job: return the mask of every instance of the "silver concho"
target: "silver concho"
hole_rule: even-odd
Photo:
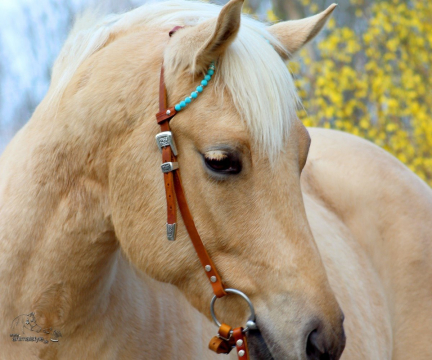
[[[165,147],[170,146],[174,155],[177,156],[177,149],[171,131],[166,131],[160,133],[156,135],[156,140],[159,150],[162,151],[162,148]]]

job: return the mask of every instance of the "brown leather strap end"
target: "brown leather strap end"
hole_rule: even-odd
[[[177,220],[177,211],[175,189],[174,180],[174,176],[173,172],[164,173],[164,179],[166,196],[167,206],[167,224],[171,225],[176,224]],[[164,147],[162,150],[162,162],[164,163],[172,161],[173,159],[172,151],[170,147]],[[175,237],[175,232],[172,238],[169,239],[174,241]]]
[[[234,339],[231,339],[232,335],[231,336],[232,327],[226,324],[221,324],[221,325],[218,331],[218,336],[213,337],[210,342],[209,345],[209,349],[219,354],[221,353],[226,354],[228,354],[232,349],[234,345],[232,341]]]
[[[243,332],[243,328],[242,327],[238,327],[233,330],[233,337],[235,341],[236,349],[238,357],[239,360],[248,360],[250,359],[248,349],[246,337]]]
[[[173,176],[172,172],[169,172],[164,174],[165,190],[166,194],[167,206],[167,223],[170,224],[175,224],[177,221],[176,210],[177,210],[175,198],[175,193],[173,183]]]
[[[209,349],[213,351],[218,354],[229,354],[232,348],[230,344],[217,336],[214,336],[210,341],[209,345]]]

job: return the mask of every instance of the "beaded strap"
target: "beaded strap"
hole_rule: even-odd
[[[183,109],[195,99],[198,97],[199,93],[203,92],[204,87],[207,86],[213,75],[215,70],[215,67],[214,62],[212,62],[207,73],[204,77],[205,78],[201,81],[201,85],[199,85],[196,89],[196,91],[192,92],[190,96],[187,97],[183,100],[176,104],[175,105],[174,107],[177,112],[181,111]]]

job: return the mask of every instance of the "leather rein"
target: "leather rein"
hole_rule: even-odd
[[[177,112],[175,107],[167,107],[167,92],[164,80],[164,68],[162,64],[160,76],[159,93],[159,112],[155,115],[161,131],[156,137],[157,144],[162,153],[162,163],[161,167],[164,179],[167,207],[167,238],[172,241],[176,239],[177,221],[177,204],[192,243],[205,272],[215,294],[211,302],[211,313],[214,321],[219,327],[218,335],[212,338],[209,345],[210,350],[220,353],[228,354],[235,346],[239,359],[249,359],[249,353],[245,334],[250,329],[256,329],[254,308],[248,297],[240,291],[235,289],[225,289],[220,276],[205,247],[196,228],[193,218],[189,209],[183,188],[180,172],[177,160],[178,153],[169,124]],[[214,306],[216,299],[227,295],[229,293],[241,296],[249,305],[251,312],[251,316],[245,328],[241,327],[233,328],[228,325],[219,323],[215,315]],[[181,27],[176,27],[169,32],[170,36]]]

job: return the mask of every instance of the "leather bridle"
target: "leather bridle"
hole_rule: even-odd
[[[162,64],[160,76],[159,95],[159,111],[156,115],[157,121],[160,126],[161,132],[155,136],[158,146],[162,153],[162,163],[161,167],[164,179],[167,207],[167,238],[172,241],[176,239],[177,221],[177,211],[176,200],[186,228],[193,245],[206,274],[215,295],[212,300],[211,305],[211,313],[214,321],[219,327],[218,335],[211,339],[209,348],[217,353],[223,353],[228,354],[235,345],[239,359],[249,359],[249,353],[245,333],[250,329],[256,329],[254,308],[248,297],[240,291],[235,289],[225,289],[220,276],[203,243],[197,230],[192,216],[190,212],[184,192],[179,168],[177,160],[178,153],[169,124],[170,120],[177,114],[176,108],[167,106],[167,92],[164,80],[164,68]],[[218,322],[214,312],[214,304],[216,299],[227,295],[229,293],[239,295],[248,302],[251,312],[251,316],[245,328],[241,327],[233,328],[225,324]],[[181,27],[176,27],[168,33],[170,36]]]

